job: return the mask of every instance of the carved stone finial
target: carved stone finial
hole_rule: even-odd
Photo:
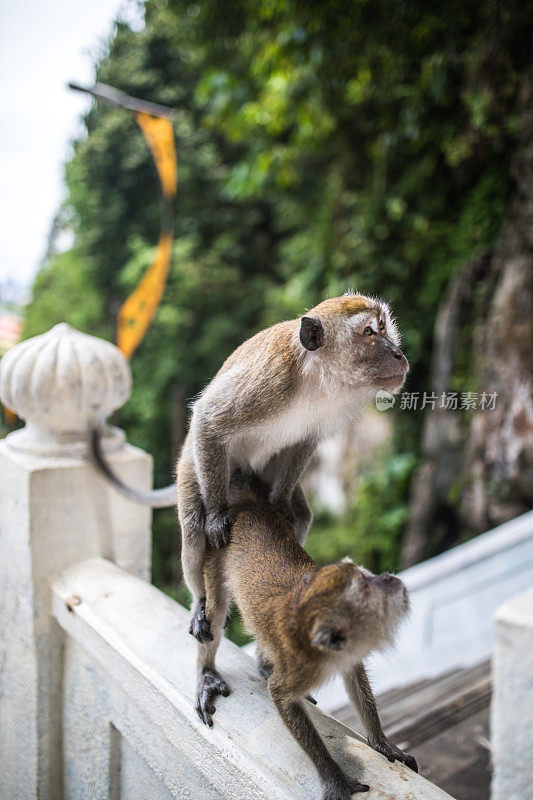
[[[14,449],[48,456],[85,454],[87,430],[95,425],[102,426],[108,416],[125,403],[131,393],[131,374],[127,361],[116,346],[104,340],[79,332],[64,322],[55,326],[48,332],[15,345],[5,354],[0,363],[0,400],[27,422],[25,427],[8,435],[6,442]],[[103,437],[106,450],[115,449],[123,444],[124,434],[116,428],[108,428]]]

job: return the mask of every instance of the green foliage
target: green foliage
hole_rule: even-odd
[[[375,572],[394,571],[398,568],[401,535],[408,511],[407,492],[409,481],[417,461],[411,453],[387,456],[379,466],[361,476],[355,492],[356,500],[338,520],[325,515],[317,516],[310,531],[306,547],[311,556],[320,563],[327,563],[346,555]]]
[[[320,300],[352,288],[390,300],[404,333],[404,348],[412,366],[406,390],[426,391],[435,314],[454,270],[495,241],[502,224],[511,183],[509,159],[519,137],[517,101],[521,75],[530,63],[531,16],[527,3],[511,0],[505,3],[449,0],[437,9],[422,0],[399,1],[383,0],[230,0],[222,6],[214,0],[188,5],[177,0],[145,0],[146,26],[138,32],[121,23],[96,64],[96,78],[136,96],[176,107],[175,131],[179,170],[175,241],[167,292],[146,337],[133,359],[134,393],[119,417],[131,441],[154,453],[156,486],[170,482],[187,401],[194,397],[236,345],[263,326],[300,313]],[[72,251],[51,258],[37,277],[26,323],[27,336],[44,330],[61,319],[89,331],[112,337],[118,307],[149,265],[159,228],[158,188],[150,153],[129,112],[98,104],[85,116],[86,134],[74,143],[74,154],[66,166],[67,208],[76,239]],[[309,545],[318,558],[329,560],[348,553],[378,569],[395,567],[408,494],[408,478],[418,452],[422,414],[402,412],[392,455],[358,486],[356,508],[342,520],[317,520]],[[157,513],[154,528],[154,581],[166,587],[175,583],[178,574],[175,523],[172,513]],[[467,357],[460,373],[469,376]]]
[[[66,252],[53,256],[39,272],[35,279],[32,290],[32,299],[25,310],[24,337],[28,338],[46,331],[53,325],[63,321],[83,331],[108,338],[109,330],[104,324],[103,312],[104,298],[91,281],[90,277],[84,267],[84,260],[77,248]]]

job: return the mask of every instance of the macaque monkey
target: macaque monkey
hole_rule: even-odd
[[[177,466],[178,511],[182,534],[182,566],[185,580],[193,596],[194,608],[190,631],[201,643],[212,638],[209,616],[206,612],[203,567],[206,545],[216,549],[227,545],[230,536],[231,522],[228,507],[228,486],[233,470],[256,471],[269,487],[269,502],[293,524],[298,543],[304,543],[312,516],[299,481],[319,441],[341,429],[373,398],[379,388],[398,393],[403,384],[409,364],[399,347],[399,333],[386,303],[356,294],[348,294],[321,302],[300,319],[279,323],[257,334],[240,346],[227,360],[194,404],[190,427]]]
[[[268,502],[268,488],[256,481],[251,487],[237,475],[230,484],[236,501],[231,507],[232,533],[229,544],[221,549],[210,547],[205,552],[204,575],[206,591],[206,613],[211,622],[212,641],[198,644],[197,711],[203,722],[211,727],[215,695],[229,696],[230,689],[215,667],[215,656],[221,638],[230,600],[235,599],[247,631],[255,637],[268,677],[268,691],[284,723],[316,766],[323,785],[323,800],[348,800],[351,793],[367,791],[369,787],[344,774],[327,749],[306,712],[303,701],[310,691],[323,683],[334,673],[341,672],[348,693],[365,727],[369,744],[390,761],[399,760],[417,772],[416,760],[390,743],[383,732],[363,661],[369,653],[390,643],[398,626],[410,610],[407,591],[400,579],[386,573],[377,576],[347,560],[319,567],[298,543],[293,524]]]
[[[333,434],[351,421],[374,397],[378,388],[398,393],[408,371],[408,362],[399,347],[400,334],[385,302],[352,293],[320,303],[301,318],[276,324],[245,341],[227,360],[193,405],[191,422],[177,466],[177,503],[182,536],[182,566],[185,580],[193,596],[193,613],[190,631],[201,643],[211,640],[210,620],[206,614],[203,565],[206,546],[220,548],[228,543],[231,525],[228,507],[228,486],[233,470],[256,471],[269,486],[269,502],[293,523],[297,541],[303,544],[313,517],[299,481],[319,441]],[[172,504],[176,490],[170,487],[144,493],[125,485],[108,464],[100,446],[100,432],[92,431],[91,453],[97,467],[127,498],[156,507]]]

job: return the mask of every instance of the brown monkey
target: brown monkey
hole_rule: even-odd
[[[257,471],[270,487],[269,501],[295,525],[297,539],[303,545],[312,516],[299,480],[318,442],[351,421],[380,388],[399,392],[409,365],[399,346],[400,335],[385,302],[355,294],[348,294],[321,302],[304,317],[272,326],[246,341],[230,356],[194,404],[190,426],[177,467],[177,502],[182,535],[182,561],[184,577],[195,601],[190,631],[200,641],[210,641],[211,633],[205,610],[203,563],[206,545],[222,547],[229,539],[228,483],[235,468]],[[130,499],[157,507],[173,504],[176,489],[171,487],[143,493],[125,485],[110,467],[100,446],[100,431],[93,430],[91,452],[98,468]]]
[[[367,791],[369,787],[345,775],[331,756],[309,718],[302,702],[309,692],[337,672],[342,673],[347,691],[366,729],[369,745],[392,761],[399,760],[417,772],[416,760],[392,745],[384,735],[363,662],[369,652],[390,642],[399,624],[409,611],[408,593],[400,579],[387,573],[377,576],[347,560],[318,567],[298,543],[291,523],[267,502],[268,491],[258,484],[252,493],[237,486],[237,502],[231,507],[232,535],[228,546],[220,550],[208,548],[205,555],[206,612],[211,622],[213,641],[198,644],[197,711],[204,722],[211,727],[215,695],[229,695],[229,687],[215,668],[215,656],[222,633],[230,598],[235,599],[246,628],[255,637],[269,675],[267,684],[270,695],[283,721],[317,768],[324,787],[323,800],[346,800],[351,793]]]
[[[182,561],[184,578],[195,599],[190,632],[201,642],[208,642],[212,635],[205,605],[203,566],[206,545],[217,548],[227,544],[231,526],[228,508],[228,486],[233,470],[257,471],[269,487],[269,500],[295,527],[297,540],[303,545],[312,516],[299,480],[319,440],[334,433],[353,418],[372,399],[379,387],[397,393],[404,381],[409,364],[399,347],[399,332],[385,303],[355,293],[321,302],[302,318],[278,324],[257,334],[238,348],[228,359],[194,404],[191,423],[177,467],[178,510],[182,534]]]

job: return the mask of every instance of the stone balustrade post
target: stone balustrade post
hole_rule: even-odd
[[[128,364],[114,345],[60,323],[45,334],[15,345],[0,361],[0,400],[26,421],[25,427],[12,433],[0,442],[0,764],[0,797],[15,800],[58,800],[63,796],[62,719],[63,634],[51,614],[51,581],[66,568],[81,559],[100,556],[146,580],[150,578],[151,510],[124,499],[100,477],[88,459],[87,432],[92,425],[104,426],[106,417],[126,402],[132,386]],[[151,488],[152,464],[150,455],[126,444],[123,431],[106,426],[103,443],[109,462],[126,483],[144,490]]]
[[[492,800],[533,800],[533,769],[532,754],[533,710],[533,588],[506,601],[497,611],[495,617],[495,643],[492,668],[493,672],[493,693],[491,707],[491,735],[493,774],[491,793]]]

